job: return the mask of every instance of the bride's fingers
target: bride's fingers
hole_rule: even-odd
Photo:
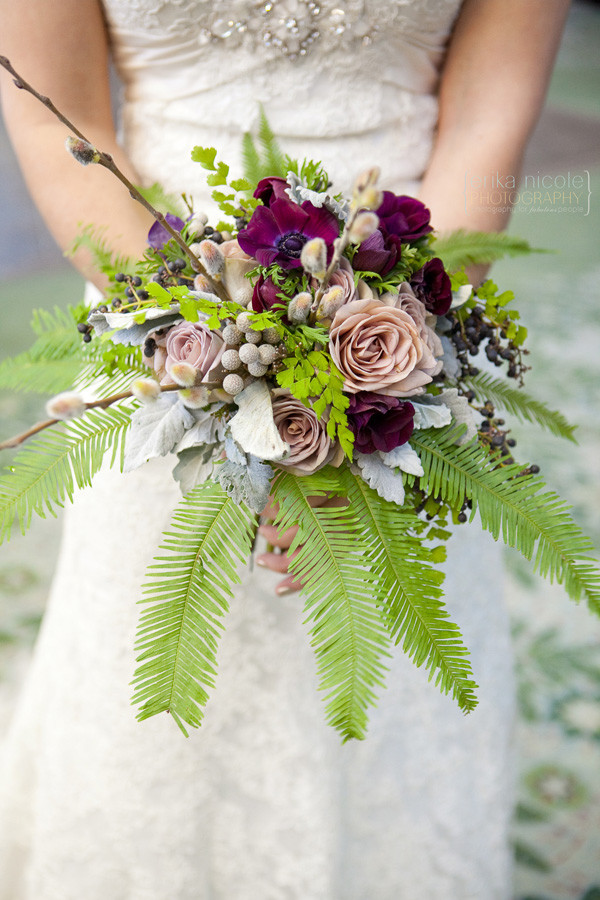
[[[275,589],[276,594],[281,596],[282,595],[298,591],[302,587],[302,583],[298,580],[295,580],[294,576],[290,575],[278,583]]]
[[[260,534],[271,544],[276,547],[283,549],[288,549],[297,533],[298,529],[296,525],[280,533],[276,527],[272,525],[261,525],[259,529]]]
[[[289,559],[287,553],[280,553],[266,552],[256,557],[256,564],[262,567],[270,569],[272,571],[284,574],[288,572]]]

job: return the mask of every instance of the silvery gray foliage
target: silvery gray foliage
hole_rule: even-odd
[[[143,405],[135,411],[131,419],[131,426],[126,439],[124,459],[124,471],[130,471],[137,468],[150,459],[168,455],[180,441],[185,431],[194,424],[194,416],[181,402],[174,392],[163,393],[154,402]]]
[[[143,344],[149,333],[155,329],[169,327],[181,318],[179,311],[179,305],[173,305],[170,309],[152,308],[145,310],[145,321],[141,323],[135,321],[142,313],[119,313],[94,311],[88,318],[88,322],[94,329],[96,335],[109,334],[113,342],[137,346]]]
[[[190,448],[178,453],[179,460],[173,471],[174,478],[179,483],[182,494],[185,495],[197,485],[203,483],[213,476],[213,460],[220,450],[219,445],[206,445],[202,447]]]
[[[228,459],[216,466],[215,474],[216,478],[223,489],[237,504],[244,503],[255,512],[260,514],[266,505],[269,497],[273,471],[269,465],[253,455],[246,455],[246,464],[240,464]]]
[[[286,179],[290,185],[286,192],[290,199],[300,205],[307,200],[314,206],[319,208],[324,206],[341,220],[345,222],[349,214],[349,204],[346,200],[339,202],[327,191],[321,192],[316,192],[306,187],[306,186],[294,172],[288,172]]]
[[[194,421],[175,448],[177,453],[195,447],[208,444],[222,443],[224,439],[226,424],[223,420],[215,417],[214,413],[225,404],[214,404],[208,409],[189,409]]]
[[[385,465],[394,468],[399,468],[406,473],[421,477],[425,474],[419,457],[415,450],[411,447],[409,443],[405,443],[386,453],[380,452],[381,458]]]
[[[229,435],[226,436],[224,446],[226,457],[232,462],[239,465],[247,465],[247,457],[237,442]]]
[[[442,362],[444,374],[452,380],[456,380],[460,374],[461,368],[455,346],[451,340],[443,333],[440,337],[443,350]]]
[[[460,445],[466,443],[474,438],[477,434],[477,428],[474,411],[464,396],[460,395],[456,388],[451,388],[443,390],[438,396],[438,399],[450,409],[453,421],[457,425],[466,425],[466,431],[457,442]]]
[[[451,423],[452,416],[449,407],[440,400],[441,395],[435,396],[427,395],[423,395],[419,402],[411,400],[414,410],[414,429],[437,428],[446,426]]]
[[[231,418],[229,425],[231,435],[245,453],[254,455],[264,460],[281,460],[289,453],[289,447],[281,438],[274,420],[270,391],[264,379],[258,379],[252,382],[235,397],[235,401],[239,408],[238,412]]]
[[[354,458],[359,469],[359,473],[365,482],[384,499],[395,503],[400,506],[403,504],[405,495],[404,483],[402,474],[396,472],[384,463],[378,452],[370,454],[357,453]]]

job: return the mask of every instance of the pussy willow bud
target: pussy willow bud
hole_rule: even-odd
[[[383,193],[375,187],[367,189],[361,193],[358,205],[367,210],[377,210],[383,201]]]
[[[169,373],[175,382],[183,387],[188,388],[192,387],[195,385],[198,373],[194,367],[186,362],[180,362],[174,363],[169,367]]]
[[[157,399],[161,392],[158,382],[153,379],[147,378],[139,378],[134,381],[131,386],[131,390],[134,397],[140,401],[146,403],[154,402]]]
[[[209,278],[207,278],[204,274],[200,273],[195,276],[194,281],[194,290],[199,292],[206,293],[214,293],[215,290],[214,285]]]
[[[292,299],[288,307],[287,315],[290,321],[299,324],[305,322],[308,318],[312,303],[312,296],[307,292],[301,292]]]
[[[375,186],[376,185],[380,175],[380,167],[374,166],[360,173],[356,178],[353,187],[353,193],[362,193],[367,189]]]
[[[86,411],[86,405],[81,395],[75,392],[63,392],[50,399],[46,404],[46,412],[50,418],[61,420],[67,420],[81,416]]]
[[[209,394],[209,390],[203,386],[199,386],[182,390],[178,392],[178,395],[184,405],[190,409],[202,408],[208,405],[210,401]]]
[[[324,277],[327,266],[327,246],[322,238],[317,237],[306,242],[303,247],[301,253],[301,263],[304,269],[310,274],[320,279]]]
[[[209,276],[215,277],[220,276],[224,269],[225,262],[225,258],[222,252],[214,242],[209,240],[204,240],[199,245],[199,254],[201,261],[205,268]]]
[[[379,217],[373,212],[360,212],[357,216],[349,231],[349,239],[350,243],[359,245],[365,240],[377,231],[379,224]]]
[[[66,140],[65,145],[67,149],[71,154],[80,164],[85,165],[93,164],[99,162],[101,157],[96,148],[90,143],[80,138],[70,136]]]
[[[199,212],[193,215],[189,221],[188,226],[190,233],[200,236],[204,234],[205,227],[208,221],[208,217],[205,213]]]
[[[344,291],[341,286],[337,285],[328,289],[322,298],[317,311],[317,320],[331,320],[344,302]]]

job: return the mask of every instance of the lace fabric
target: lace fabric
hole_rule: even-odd
[[[510,860],[506,836],[511,807],[512,690],[508,625],[502,597],[498,548],[476,529],[458,530],[447,582],[448,605],[471,649],[482,702],[466,719],[399,651],[390,662],[389,687],[373,712],[368,740],[343,745],[326,724],[299,595],[278,599],[272,590],[279,577],[262,570],[242,573],[219,653],[219,675],[201,730],[184,739],[167,715],[139,724],[129,703],[139,586],[179,495],[164,459],[127,475],[105,470],[68,512],[59,565],[33,665],[6,748],[0,798],[0,900],[354,900],[509,900]],[[335,179],[348,179],[364,163],[382,163],[388,183],[409,190],[426,166],[436,116],[435,83],[444,45],[460,0],[422,0],[334,4],[295,3],[296,16],[320,29],[305,55],[294,58],[275,45],[263,56],[265,22],[292,12],[290,4],[196,0],[107,0],[106,11],[116,58],[126,87],[125,138],[127,149],[144,178],[206,198],[201,175],[186,155],[195,142],[218,146],[222,158],[236,162],[241,132],[253,122],[260,99],[286,150],[323,158]],[[256,25],[254,32],[203,39],[216,14]],[[324,26],[337,8],[360,19],[333,38]]]

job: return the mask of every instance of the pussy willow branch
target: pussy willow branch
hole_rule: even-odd
[[[23,443],[29,438],[42,431],[52,426],[68,420],[53,418],[38,423],[24,432],[6,440],[0,443],[0,450],[8,449],[16,447]],[[97,408],[105,409],[117,402],[134,396],[133,392],[130,390],[115,394],[105,398],[85,403],[85,412]],[[180,385],[161,385],[161,393],[185,389]],[[205,383],[198,386],[209,388],[221,387],[221,385],[216,383]]]
[[[111,172],[128,190],[131,197],[142,205],[161,225],[177,243],[181,250],[189,259],[195,271],[206,273],[200,261],[185,242],[179,233],[169,224],[164,215],[153,207],[118,167],[110,154],[96,148],[68,118],[58,110],[50,98],[39,93],[23,78],[18,73],[6,57],[0,55],[0,66],[7,70],[12,77],[16,87],[30,93],[70,130],[94,149],[98,156],[96,163]]]

